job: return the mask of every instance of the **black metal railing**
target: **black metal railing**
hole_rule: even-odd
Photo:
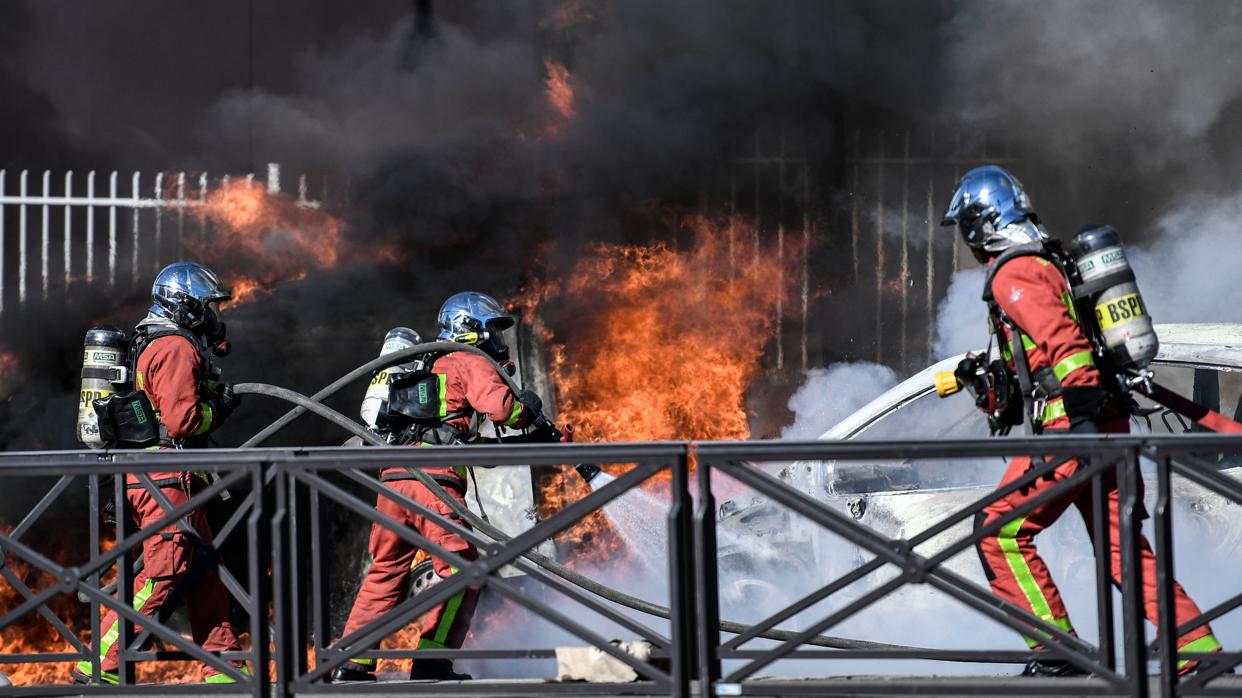
[[[544,660],[554,655],[554,648],[428,650],[378,649],[381,641],[465,587],[483,588],[632,668],[639,681],[592,689],[600,695],[721,695],[995,693],[1062,695],[1066,692],[1142,697],[1157,686],[1161,695],[1237,695],[1239,684],[1220,675],[1242,660],[1242,653],[1175,654],[1175,637],[1242,606],[1242,580],[1221,580],[1237,588],[1227,600],[1173,630],[1173,475],[1242,504],[1242,484],[1218,469],[1225,455],[1242,455],[1242,438],[1195,434],[1176,437],[1060,437],[928,442],[690,442],[397,449],[353,448],[0,454],[0,485],[39,483],[41,495],[10,531],[0,533],[2,555],[44,572],[47,584],[29,586],[5,563],[0,574],[22,601],[0,614],[0,632],[33,615],[52,625],[68,650],[0,654],[0,664],[97,661],[90,644],[53,609],[53,597],[76,593],[90,603],[90,638],[99,638],[99,608],[120,612],[119,661],[122,692],[161,694],[191,691],[259,695],[384,690],[324,683],[329,672],[351,657]],[[755,623],[721,625],[716,497],[720,477],[727,478],[863,552],[862,562]],[[1034,508],[1071,494],[1091,498],[1098,638],[1080,637],[994,596],[991,591],[947,563]],[[1005,487],[984,494],[904,540],[890,538],[774,474],[774,464],[1004,458],[1032,455],[1037,465]],[[216,499],[227,488],[234,494],[215,536],[216,547],[245,548],[245,555],[220,556],[218,570],[248,627],[250,651],[219,654],[207,652],[166,623],[145,618],[131,608],[132,554],[151,532]],[[496,540],[387,488],[375,475],[376,467],[551,466],[569,463],[615,464],[616,478],[508,540]],[[665,501],[668,607],[637,613],[605,598],[535,552],[537,546],[631,491],[645,486]],[[328,583],[341,551],[333,531],[340,526],[378,526],[459,568],[457,574],[411,595],[374,621],[344,637],[336,637]],[[908,585],[927,585],[988,621],[1043,640],[1045,651],[908,647],[903,637],[883,638],[887,643],[832,644],[821,636]],[[1022,663],[1038,657],[1063,658],[1091,674],[1091,678],[1032,681],[993,676],[936,679],[888,677],[880,685],[832,678],[834,661],[855,659]],[[157,499],[159,490],[147,474],[172,469],[211,471],[219,477],[179,507],[163,500],[163,520],[135,532],[126,515],[117,516],[114,547],[104,550],[100,513],[107,496],[124,512],[124,491],[108,495],[102,479],[130,472]],[[1156,585],[1160,611],[1156,642],[1146,641],[1141,555],[1142,461],[1154,462]],[[180,686],[134,684],[134,664],[171,659],[201,660],[238,680],[236,684]],[[521,695],[583,692],[579,684],[494,681],[403,685],[403,692],[442,695]],[[90,543],[85,562],[58,562],[32,534],[53,517],[83,517]],[[375,497],[385,497],[461,536],[479,548],[477,560],[466,560],[375,509]],[[998,498],[1053,475],[1054,483],[986,525],[974,525],[965,536],[952,534]],[[758,677],[775,662],[792,659],[821,660],[822,678],[793,682]],[[1108,495],[1115,482],[1119,497],[1120,609],[1113,606]],[[650,643],[658,662],[639,661],[609,642],[609,631]],[[1212,659],[1206,670],[1178,681],[1176,660]],[[65,501],[84,484],[88,506],[66,508]],[[874,582],[864,594],[841,593],[870,577]],[[248,661],[254,675],[240,674],[227,660]],[[155,637],[171,650],[145,651],[146,639]],[[47,694],[48,688],[13,688],[18,693]],[[1070,458],[1080,462],[1067,477],[1062,467]],[[101,583],[115,566],[115,588]],[[516,568],[527,582],[500,574]],[[1149,677],[1150,660],[1160,667]]]

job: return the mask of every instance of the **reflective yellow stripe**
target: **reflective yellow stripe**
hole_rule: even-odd
[[[103,633],[98,647],[101,660],[106,657],[112,647],[116,642],[119,636],[119,626],[120,620],[119,618]],[[133,597],[133,609],[141,611],[154,591],[155,582],[149,578]],[[92,672],[92,665],[90,661],[84,660],[75,665],[78,671],[85,675],[90,676]],[[101,679],[110,683],[117,683],[119,679],[116,674],[101,671]]]
[[[1061,299],[1067,310],[1069,316],[1076,324],[1078,321],[1077,310],[1069,290],[1062,292]]]
[[[510,416],[503,422],[503,426],[511,426],[517,423],[520,418],[523,416],[524,406],[519,400],[515,400]]]
[[[1068,633],[1073,633],[1074,630],[1068,618],[1062,618],[1042,619],[1050,624],[1055,626]],[[1044,638],[1041,640],[1024,636],[1024,640],[1028,645],[1032,649],[1042,646],[1051,636],[1046,633],[1039,633]]]
[[[438,378],[438,410],[437,415],[441,418],[446,417],[448,413],[447,408],[447,401],[446,397],[447,391],[447,378],[446,374],[437,374]]]
[[[229,676],[221,673],[222,674],[215,674],[206,678],[204,683],[215,684],[229,684],[236,683],[236,680]],[[252,674],[247,666],[238,667],[242,673],[248,676]]]
[[[1057,618],[1053,616],[1048,602],[1022,554],[1017,542],[1016,537],[1027,517],[1021,517],[1005,525],[997,534],[997,540],[1012,573],[1019,586],[1022,590],[1034,615],[1047,622],[1068,632],[1073,630],[1068,618]],[[1027,637],[1026,641],[1032,647],[1040,645],[1041,641]]]
[[[1066,376],[1078,369],[1093,366],[1093,357],[1091,351],[1087,350],[1076,353],[1069,356],[1057,363],[1053,368],[1056,377],[1060,380],[1064,380]]]
[[[1021,336],[1022,343],[1025,350],[1028,351],[1035,349],[1037,345],[1035,343],[1030,337],[1023,333]],[[1003,356],[1007,360],[1011,360],[1013,357],[1012,344],[1012,337],[1010,342],[1001,346]]]
[[[141,391],[145,392],[144,380],[144,376],[142,371],[137,371],[135,381],[136,388]]]
[[[214,413],[212,408],[207,402],[200,402],[199,404],[202,416],[202,420],[200,426],[193,433],[194,436],[201,435],[207,433],[210,429],[214,420]]]
[[[1209,634],[1178,647],[1178,652],[1197,653],[1217,652],[1223,649],[1219,641],[1215,638],[1213,634]],[[1200,660],[1188,660],[1178,660],[1178,670],[1184,669],[1188,664]]]
[[[1043,423],[1048,423],[1061,417],[1065,417],[1067,413],[1065,409],[1063,399],[1057,398],[1046,405],[1043,413],[1042,420]]]

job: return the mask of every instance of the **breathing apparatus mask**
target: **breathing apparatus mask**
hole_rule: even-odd
[[[504,339],[502,330],[495,327],[484,327],[477,319],[466,317],[459,321],[466,331],[457,333],[451,337],[451,341],[472,345],[481,350],[496,361],[508,375],[513,376],[516,371],[516,366],[510,355],[510,350]]]
[[[226,339],[227,329],[226,323],[221,320],[215,305],[216,301],[204,302],[182,292],[176,292],[172,297],[178,303],[171,309],[172,321],[178,325],[198,334],[216,357],[223,358],[231,352],[231,343]]]

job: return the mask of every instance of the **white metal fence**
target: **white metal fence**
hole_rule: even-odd
[[[53,285],[62,278],[65,292],[75,280],[95,281],[115,288],[119,274],[135,286],[144,270],[156,272],[165,264],[185,254],[187,235],[206,239],[211,229],[204,205],[213,187],[229,187],[229,175],[213,181],[207,173],[155,173],[144,196],[144,176],[136,171],[128,178],[128,193],[121,193],[121,175],[116,170],[106,175],[106,186],[94,170],[77,179],[73,170],[56,177],[44,170],[34,193],[28,169],[15,174],[0,169],[0,317],[12,306],[14,293],[18,304],[25,304],[33,292],[46,301]],[[281,167],[275,163],[267,164],[266,187],[268,195],[281,193]],[[302,174],[298,180],[297,206],[318,209],[320,201],[308,198],[307,178]],[[16,179],[16,192],[9,191]],[[244,179],[254,181],[254,173]]]

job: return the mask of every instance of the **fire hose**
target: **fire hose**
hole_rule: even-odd
[[[561,578],[600,597],[631,609],[667,620],[671,617],[670,609],[629,595],[607,586],[560,564],[544,555],[529,550],[521,553],[526,559]],[[377,446],[390,445],[346,416],[294,391],[261,383],[244,383],[233,386],[237,394],[257,394],[282,399],[298,405],[302,414],[309,411],[333,423],[369,444]],[[417,480],[476,530],[497,542],[508,542],[511,538],[502,531],[476,515],[446,492],[430,477],[417,468],[412,468],[411,472]],[[912,647],[819,635],[805,641],[806,644],[838,649],[867,649],[931,651],[924,648]],[[406,360],[418,347],[398,353],[389,354],[370,363],[382,368]],[[758,637],[780,641],[794,639],[799,633],[773,629],[758,634]],[[738,634],[748,631],[752,626],[737,622],[722,620],[719,624],[720,631]],[[507,383],[512,383],[502,371]],[[464,345],[453,345],[458,350]]]
[[[254,383],[236,385],[233,389],[240,393],[251,392],[287,400],[297,406],[243,443],[241,447],[253,447],[263,442],[306,412],[311,411],[371,444],[385,446],[389,445],[352,420],[320,403],[357,380],[394,365],[409,361],[431,352],[465,351],[481,356],[494,366],[498,374],[515,395],[521,390],[508,374],[486,353],[472,346],[454,342],[429,342],[376,358],[349,372],[310,397],[283,388]],[[547,557],[533,551],[525,551],[522,555],[535,564],[571,583],[605,599],[637,611],[668,620],[671,616],[670,609],[615,590],[568,568]],[[430,492],[481,533],[498,542],[506,542],[511,538],[447,494],[439,484],[418,469],[412,469],[414,475]],[[806,644],[839,649],[922,649],[820,635],[808,640]],[[752,626],[722,619],[719,626],[722,632],[741,633],[748,631]],[[758,635],[767,639],[782,641],[794,638],[797,633],[774,629]]]

